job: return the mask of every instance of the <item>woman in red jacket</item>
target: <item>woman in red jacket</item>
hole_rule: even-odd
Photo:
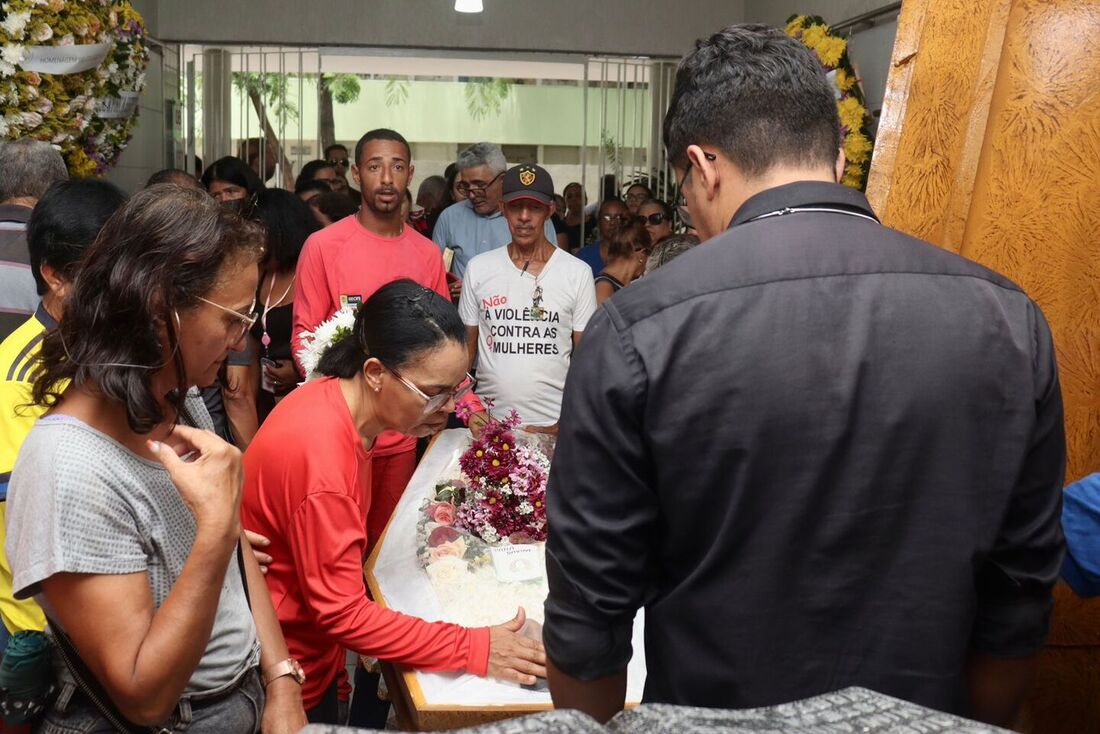
[[[431,623],[381,607],[367,598],[361,566],[368,543],[366,519],[370,508],[371,450],[375,437],[387,429],[419,437],[442,429],[467,377],[466,331],[453,305],[434,292],[406,279],[383,286],[359,310],[353,332],[328,349],[317,369],[327,377],[305,384],[277,405],[245,453],[245,485],[242,511],[245,528],[269,537],[271,562],[266,579],[291,655],[301,662],[306,676],[302,698],[311,722],[336,723],[336,681],[347,650],[428,670],[464,671],[529,684],[546,675],[542,644],[516,634],[524,622],[523,610],[508,624],[475,630],[446,623]]]

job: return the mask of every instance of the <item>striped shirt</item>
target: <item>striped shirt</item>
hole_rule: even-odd
[[[0,205],[0,340],[4,340],[32,314],[39,299],[34,278],[31,271],[30,258],[26,240],[26,226],[33,209],[16,205]]]

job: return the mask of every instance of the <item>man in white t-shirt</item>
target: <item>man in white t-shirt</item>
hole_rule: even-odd
[[[499,416],[514,408],[524,425],[555,433],[571,354],[596,307],[595,291],[590,267],[553,244],[544,234],[544,225],[554,212],[552,179],[548,172],[536,165],[524,164],[510,169],[504,174],[501,210],[508,224],[512,239],[509,245],[476,256],[468,262],[458,311],[468,329],[471,364],[477,359],[478,395],[493,401],[493,410]]]

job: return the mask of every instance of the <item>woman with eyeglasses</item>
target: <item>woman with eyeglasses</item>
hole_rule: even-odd
[[[466,331],[454,306],[438,294],[408,279],[385,284],[359,308],[353,331],[328,349],[317,368],[326,377],[304,384],[274,408],[245,455],[245,485],[242,511],[245,527],[271,539],[268,551],[273,558],[266,578],[291,654],[301,660],[307,673],[303,696],[310,721],[336,724],[338,675],[345,662],[345,650],[427,670],[464,671],[527,684],[545,675],[543,646],[516,633],[524,624],[523,612],[506,624],[490,628],[470,629],[447,623],[431,623],[384,608],[368,599],[362,569],[368,538],[366,519],[371,506],[371,453],[376,436],[389,429],[406,435],[425,436],[442,429],[458,398],[468,389]]]
[[[196,732],[295,732],[305,723],[300,688],[258,566],[242,536],[239,509],[243,478],[240,452],[211,433],[212,424],[193,386],[211,384],[229,351],[240,349],[251,322],[263,233],[200,191],[162,183],[136,193],[105,225],[75,277],[60,326],[44,336],[33,394],[34,403],[49,409],[25,439],[9,486],[7,530],[15,596],[35,596],[46,614],[63,663],[56,666],[61,694],[46,715],[40,731],[125,731],[137,726]]]
[[[655,199],[648,199],[639,206],[635,220],[636,222],[643,225],[649,234],[652,246],[656,246],[663,239],[673,234],[673,208],[665,202]]]
[[[640,224],[634,223],[617,230],[608,241],[607,250],[607,260],[603,269],[595,278],[596,298],[599,305],[643,274],[648,257],[651,242],[647,229]]]

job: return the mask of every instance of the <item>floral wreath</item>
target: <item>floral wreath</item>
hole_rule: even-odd
[[[820,16],[793,15],[788,19],[785,32],[798,40],[815,53],[822,66],[836,90],[838,112],[840,120],[842,145],[847,161],[841,183],[859,190],[864,190],[866,186],[873,144],[863,92],[848,53],[848,41],[834,33]]]
[[[147,63],[146,32],[142,18],[128,0],[6,0],[0,7],[0,139],[38,139],[59,147],[72,177],[83,177],[106,174],[130,140],[136,118],[136,110],[121,117],[105,117],[95,114],[102,100],[121,97],[123,92],[135,95],[144,89]],[[54,74],[21,69],[31,46],[70,46],[102,43],[113,45],[97,68],[75,73]]]

